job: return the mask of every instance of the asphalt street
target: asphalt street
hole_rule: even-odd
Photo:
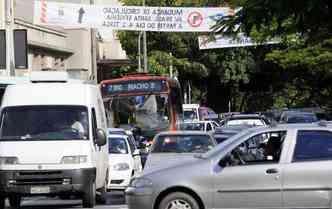
[[[74,200],[76,199],[68,200],[63,200],[58,198],[38,197],[31,197],[27,198],[24,198],[22,204],[22,209],[65,209],[82,208],[81,204],[81,200]],[[120,191],[112,191],[108,193],[108,196],[107,201],[105,205],[98,205],[94,208],[96,209],[127,209],[127,207],[125,203],[124,193]],[[6,206],[7,205],[6,209],[10,209],[7,202]]]

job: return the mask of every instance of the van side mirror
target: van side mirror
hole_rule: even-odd
[[[107,141],[107,138],[104,130],[100,129],[99,130],[98,128],[96,132],[97,134],[96,144],[101,147],[102,146],[106,145]]]

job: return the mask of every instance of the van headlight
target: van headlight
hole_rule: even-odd
[[[64,156],[61,161],[61,164],[77,164],[86,163],[87,161],[87,156]]]
[[[116,163],[113,167],[114,170],[119,171],[129,170],[129,164],[125,163],[118,163],[117,165]]]
[[[139,188],[146,187],[152,187],[153,184],[151,180],[146,178],[135,178],[131,181],[130,186],[131,187]]]
[[[0,157],[0,165],[13,165],[18,164],[18,158],[16,157]]]

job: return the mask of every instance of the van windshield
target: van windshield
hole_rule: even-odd
[[[0,141],[14,141],[51,140],[87,140],[89,135],[88,131],[89,127],[88,116],[88,111],[86,107],[82,106],[21,106],[17,107],[8,107],[4,108],[1,114],[0,137]]]

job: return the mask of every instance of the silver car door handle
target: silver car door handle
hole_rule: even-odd
[[[266,172],[266,174],[274,174],[278,173],[278,169],[274,168],[270,168],[272,169],[267,169]]]

